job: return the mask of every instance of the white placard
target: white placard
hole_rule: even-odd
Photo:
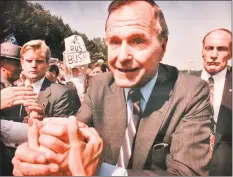
[[[91,62],[90,59],[90,55],[86,48],[85,44],[81,36],[75,35],[73,35],[65,39],[65,50],[63,54],[64,59],[66,60],[66,64],[68,68],[73,68],[77,67],[81,65],[89,64]]]

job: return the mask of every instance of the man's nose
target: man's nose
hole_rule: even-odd
[[[123,62],[129,60],[130,51],[130,47],[126,42],[122,42],[121,46],[119,50],[118,57],[118,61]]]
[[[32,64],[32,67],[36,67],[36,61],[34,59],[31,64]]]
[[[218,52],[217,49],[213,49],[215,50],[212,50],[211,55],[211,59],[215,60],[215,58],[216,60],[218,56]]]

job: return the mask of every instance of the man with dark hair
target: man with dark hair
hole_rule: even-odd
[[[202,42],[203,46],[202,53],[203,63],[204,69],[196,74],[209,83],[211,103],[213,107],[213,118],[215,125],[214,129],[215,135],[215,143],[214,150],[212,156],[210,171],[210,175],[219,176],[232,176],[232,67],[227,66],[228,61],[232,58],[232,32],[224,28],[219,28],[211,31],[207,33],[204,37]]]
[[[53,64],[51,65],[49,65],[49,69],[48,70],[46,73],[46,78],[50,81],[54,83],[59,83],[60,84],[57,79],[57,78],[59,75],[59,67],[57,65]]]
[[[165,53],[168,39],[168,29],[161,9],[157,6],[153,0],[140,1],[130,0],[116,0],[110,3],[108,17],[105,30],[108,49],[108,65],[111,71],[94,77],[84,98],[84,101],[76,117],[80,121],[96,129],[98,133],[104,142],[103,156],[104,162],[127,169],[128,175],[159,175],[184,175],[188,176],[197,175],[208,175],[208,170],[210,162],[209,145],[210,134],[213,127],[211,120],[211,108],[209,100],[209,91],[208,84],[199,78],[192,76],[183,74],[178,72],[177,68],[160,63]],[[43,137],[48,136],[54,136],[59,141],[52,144],[45,143],[44,138],[39,138],[39,143],[52,150],[56,150],[64,154],[63,160],[68,157],[64,155],[70,151],[62,149],[68,143],[60,143],[59,139],[67,138],[67,132],[64,126],[59,132],[55,133],[47,127],[46,132],[42,133]],[[15,157],[15,175],[20,174],[26,174],[28,173],[19,166],[22,161],[32,168],[37,166],[37,170],[33,169],[36,175],[39,168],[35,161],[28,161],[25,156]],[[99,152],[90,147],[89,149],[91,153],[90,157],[85,157],[82,161],[86,171],[97,168],[92,164],[91,157],[97,157]],[[26,147],[18,147],[18,154]]]

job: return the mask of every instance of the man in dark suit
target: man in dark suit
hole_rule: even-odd
[[[213,153],[211,162],[210,175],[219,176],[232,176],[232,67],[227,66],[228,61],[232,58],[232,33],[228,30],[223,28],[219,28],[211,31],[205,35],[203,41],[203,45],[202,54],[204,67],[202,71],[195,74],[210,83],[208,78],[212,78],[213,85],[210,89],[210,91],[213,90],[213,102],[214,114],[213,118],[215,123],[215,145]]]
[[[25,84],[26,86],[31,85],[34,89],[34,91],[38,94],[38,98],[37,102],[45,107],[45,117],[53,117],[75,115],[80,107],[80,101],[77,94],[74,90],[67,86],[59,84],[53,83],[45,77],[46,72],[49,66],[49,60],[51,53],[49,48],[44,41],[40,40],[32,40],[23,45],[21,51],[20,50],[21,63],[26,79]]]
[[[209,149],[209,142],[210,134],[213,124],[211,121],[211,106],[209,100],[209,93],[208,84],[199,78],[182,74],[174,67],[166,65],[160,63],[164,55],[168,38],[168,29],[161,9],[156,5],[154,1],[136,1],[114,0],[109,7],[109,14],[106,24],[106,40],[108,47],[108,65],[111,71],[94,77],[84,98],[84,101],[77,115],[77,119],[95,128],[104,142],[104,148],[103,152],[104,162],[121,167],[126,168],[129,175],[208,175],[209,164],[210,160]],[[36,162],[28,161],[24,156],[20,156],[18,163],[14,163],[16,174],[25,174],[23,169],[19,165],[22,161],[27,162],[28,168],[37,165]],[[62,145],[61,141],[48,144],[41,137],[39,143],[53,150],[55,149],[61,153],[66,145]],[[52,136],[63,139],[67,134],[64,127],[57,134],[47,129],[42,136]],[[89,149],[93,157],[97,156],[94,150]],[[17,151],[23,150],[22,145]],[[38,166],[40,173],[43,169]],[[95,168],[93,165],[88,168]],[[34,167],[34,174],[37,174]],[[63,158],[68,157],[64,155]]]

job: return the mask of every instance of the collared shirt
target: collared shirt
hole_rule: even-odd
[[[43,77],[43,78],[36,82],[30,85],[32,85],[33,86],[34,92],[38,95],[41,89],[41,87],[44,81],[45,77]],[[30,86],[29,80],[26,80],[25,83],[26,88],[29,84]]]
[[[142,112],[144,112],[144,111],[146,107],[146,105],[148,101],[152,91],[155,84],[158,76],[158,71],[151,81],[146,84],[146,85],[141,88],[140,89],[141,92],[143,97],[140,101],[140,107]],[[124,91],[125,97],[127,101],[127,111],[128,123],[129,123],[131,115],[132,115],[133,107],[132,102],[129,98],[128,100],[128,94],[131,88],[125,88]]]
[[[217,122],[219,112],[222,99],[222,98],[224,87],[226,77],[227,69],[226,67],[225,69],[218,73],[212,76],[214,80],[214,107],[213,105],[214,111],[214,121]],[[202,79],[208,82],[208,80],[211,75],[204,69],[203,70],[201,76]]]

